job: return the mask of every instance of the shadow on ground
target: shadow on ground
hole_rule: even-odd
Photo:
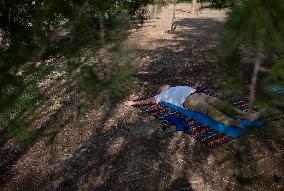
[[[142,70],[135,76],[140,80],[156,87],[167,83],[174,85],[184,85],[193,84],[198,81],[202,81],[203,84],[213,84],[220,75],[218,72],[218,66],[215,64],[218,57],[216,49],[216,45],[223,30],[223,24],[225,23],[212,19],[187,18],[176,21],[177,28],[172,34],[172,40],[159,39],[151,43],[161,45],[157,48],[153,49],[141,49],[136,50],[143,55],[147,55],[151,61],[142,66]]]
[[[284,148],[283,143],[261,134],[261,130],[254,134],[250,133],[241,138],[232,141],[215,149],[211,149],[186,135],[177,133],[163,139],[157,138],[155,128],[158,123],[151,117],[146,118],[145,114],[135,109],[121,108],[126,116],[108,127],[108,122],[116,115],[119,108],[124,107],[119,104],[111,103],[98,120],[93,126],[90,138],[79,145],[70,145],[70,157],[58,162],[56,158],[49,164],[50,168],[44,176],[38,177],[38,173],[33,168],[30,172],[12,187],[21,190],[144,190],[265,190],[270,189],[275,190],[283,188],[283,154]],[[218,78],[223,78],[218,73],[216,44],[222,31],[223,23],[213,19],[186,18],[177,21],[177,29],[173,34],[172,40],[157,40],[153,43],[161,45],[155,49],[140,49],[136,50],[141,58],[148,56],[149,60],[142,65],[136,76],[141,86],[141,91],[145,90],[144,94],[148,96],[156,91],[157,86],[167,83],[174,85],[186,85],[193,84],[197,81],[201,81],[203,85],[214,85],[214,81]],[[84,117],[76,124],[82,128],[88,124]],[[60,114],[56,119],[60,120]]]

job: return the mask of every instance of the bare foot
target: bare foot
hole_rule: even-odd
[[[132,106],[136,104],[135,103],[134,101],[126,101],[125,103],[124,101],[124,105],[128,106]]]

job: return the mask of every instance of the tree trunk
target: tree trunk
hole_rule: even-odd
[[[105,40],[104,27],[104,21],[103,14],[100,10],[98,14],[99,18],[100,32],[100,36],[102,44],[105,44]]]
[[[178,0],[174,0],[173,14],[172,18],[172,22],[171,26],[170,33],[173,33],[176,28],[176,22],[175,24],[176,14],[176,1]]]
[[[196,10],[197,0],[192,0],[191,13],[191,15],[196,15]]]
[[[258,77],[258,74],[261,70],[261,64],[263,59],[263,55],[262,51],[263,47],[262,43],[258,43],[257,46],[256,58],[254,62],[254,68],[251,80],[250,89],[250,93],[249,98],[250,102],[254,102],[255,100],[256,89]]]
[[[174,0],[174,6],[173,10],[174,8],[173,13],[173,19],[177,18],[176,17],[176,1],[178,0]]]

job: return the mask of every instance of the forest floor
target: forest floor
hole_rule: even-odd
[[[38,112],[43,115],[32,125],[41,130],[40,137],[27,148],[21,150],[13,148],[13,144],[8,142],[1,151],[6,156],[0,163],[0,190],[127,190],[179,190],[216,191],[237,190],[280,191],[284,189],[284,140],[264,133],[263,129],[269,129],[269,127],[263,127],[218,147],[212,149],[185,134],[178,132],[164,138],[157,137],[157,127],[159,122],[138,109],[124,106],[122,101],[115,104],[106,100],[103,105],[98,105],[95,100],[92,108],[74,120],[70,116],[75,111],[71,101],[66,101],[66,105],[57,108],[56,112],[49,112],[44,107]],[[169,34],[172,22],[172,6],[165,7],[157,13],[138,30],[134,30],[125,44],[137,57],[135,62],[137,66],[136,79],[133,90],[124,100],[140,98],[157,94],[157,88],[163,84],[182,85],[189,85],[199,81],[204,85],[211,85],[218,79],[222,79],[217,63],[217,45],[224,30],[225,12],[206,8],[199,10],[197,16],[192,16],[187,12],[191,9],[189,4],[178,4],[175,23],[177,28]],[[51,89],[48,97],[54,96]]]

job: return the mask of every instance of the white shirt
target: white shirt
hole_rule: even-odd
[[[159,94],[154,97],[157,101],[162,102],[170,103],[171,104],[184,108],[183,105],[183,104],[188,96],[192,94],[197,90],[193,88],[188,86],[175,86],[177,87],[172,87],[164,91],[163,91]]]

